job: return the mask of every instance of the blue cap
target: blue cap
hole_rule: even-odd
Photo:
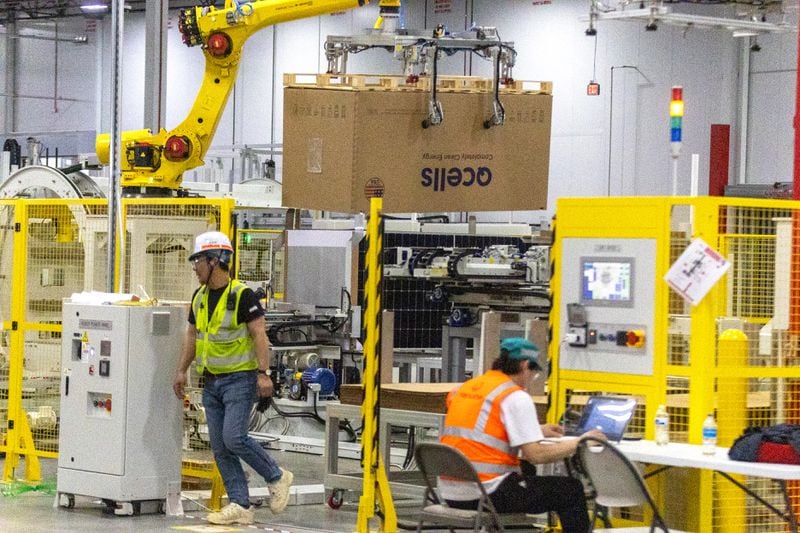
[[[508,353],[510,359],[517,360],[521,360],[526,359],[532,361],[538,365],[538,357],[539,353],[538,348],[533,342],[521,337],[513,337],[502,340],[500,347]]]

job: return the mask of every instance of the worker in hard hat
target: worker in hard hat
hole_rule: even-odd
[[[521,459],[533,465],[550,463],[572,456],[576,451],[578,439],[545,442],[545,437],[562,437],[562,427],[552,424],[539,425],[533,399],[525,390],[540,372],[537,347],[527,339],[516,337],[501,341],[499,358],[494,361],[491,370],[460,385],[448,394],[447,412],[440,438],[441,442],[459,449],[473,464],[493,505],[499,513],[525,513],[536,514],[552,511],[557,512],[564,533],[583,533],[589,531],[589,521],[583,485],[578,479],[564,476],[539,476],[522,468]],[[442,478],[438,481],[440,493],[451,507],[463,509],[478,508],[480,494],[473,484]],[[602,432],[593,430],[586,434],[604,440]]]
[[[197,370],[204,376],[203,400],[211,447],[230,502],[222,510],[207,515],[211,524],[253,524],[254,511],[250,504],[247,480],[240,461],[243,460],[267,481],[270,494],[270,508],[273,513],[281,513],[287,505],[293,474],[279,465],[248,433],[250,413],[257,397],[270,397],[273,393],[270,365],[269,346],[265,328],[264,310],[254,292],[244,284],[231,278],[229,269],[233,255],[233,248],[227,236],[218,231],[202,233],[196,239],[193,253],[188,258],[201,285],[193,295],[183,350],[173,385],[176,396],[183,400],[188,370],[193,360],[197,359]]]

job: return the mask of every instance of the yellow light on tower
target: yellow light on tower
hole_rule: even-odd
[[[677,86],[672,88],[672,99],[670,103],[670,117],[682,117],[684,113],[684,103],[682,97],[682,87]]]

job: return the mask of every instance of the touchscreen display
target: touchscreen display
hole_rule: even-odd
[[[603,259],[590,258],[581,260],[582,284],[581,302],[585,304],[604,305],[631,305],[633,296],[632,290],[633,268],[633,260],[617,259]]]

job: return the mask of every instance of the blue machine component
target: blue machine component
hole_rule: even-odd
[[[316,383],[320,385],[319,396],[330,396],[334,393],[336,385],[336,379],[335,375],[330,369],[326,368],[308,367],[302,374],[302,381],[307,384]]]
[[[469,309],[456,307],[452,311],[447,321],[449,326],[454,327],[466,327],[475,323],[475,318],[473,314]]]

